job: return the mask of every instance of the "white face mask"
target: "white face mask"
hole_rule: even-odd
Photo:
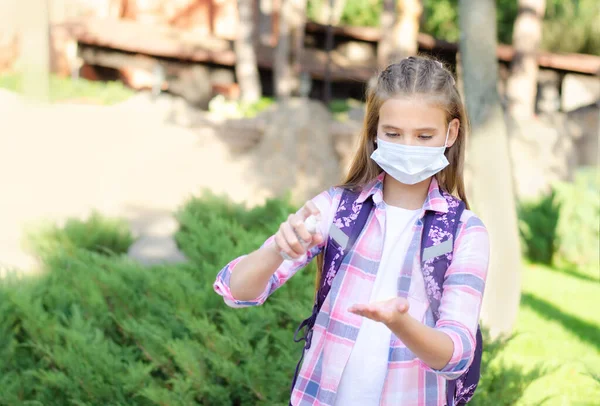
[[[408,146],[386,141],[378,138],[378,147],[370,157],[388,174],[403,184],[407,184],[412,185],[423,181],[436,174],[449,165],[448,161],[444,154],[448,139],[450,126],[448,129],[445,144],[441,147]]]

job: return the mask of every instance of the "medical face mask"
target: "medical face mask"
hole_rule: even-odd
[[[438,173],[450,164],[444,154],[446,149],[450,127],[448,127],[445,144],[441,147],[409,146],[386,141],[378,138],[378,147],[370,157],[388,174],[403,184],[407,184],[412,185],[423,181]]]

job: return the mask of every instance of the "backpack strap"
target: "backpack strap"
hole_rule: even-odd
[[[306,350],[310,348],[314,324],[322,306],[331,288],[332,282],[344,259],[351,250],[363,229],[373,208],[373,201],[370,196],[362,203],[356,202],[361,192],[344,189],[343,193],[331,226],[327,243],[325,248],[323,265],[311,316],[301,322],[294,334],[294,342],[305,341],[305,345],[300,359],[297,364],[292,384],[291,391],[293,391]]]
[[[444,284],[445,274],[452,260],[461,217],[466,207],[463,202],[448,194],[442,193],[448,202],[449,209],[448,213],[440,213],[429,211],[425,214],[423,221],[423,231],[421,243],[421,265],[424,278],[430,277],[426,289],[435,322],[440,318],[439,308]],[[478,326],[476,337],[476,346],[472,363],[465,373],[455,380],[448,380],[446,387],[446,401],[448,406],[465,405],[472,397],[479,381],[482,350],[482,335]]]
[[[369,197],[362,203],[356,203],[360,193],[358,192],[345,189],[341,199],[329,232],[329,236],[324,255],[323,268],[315,301],[316,309],[320,310],[330,290],[332,282],[338,271],[344,259],[351,250],[366,224],[374,205],[371,197]]]
[[[454,248],[454,244],[457,234],[458,228],[462,214],[466,208],[465,203],[450,195],[443,193],[448,203],[449,208],[448,213],[441,213],[433,211],[427,211],[423,219],[423,228],[421,240],[421,248],[420,255],[423,275],[426,280],[430,280],[426,290],[435,321],[440,317],[439,310],[445,274],[452,260]]]

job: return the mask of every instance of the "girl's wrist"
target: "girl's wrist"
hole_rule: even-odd
[[[406,327],[410,317],[408,312],[403,312],[397,311],[392,318],[386,325],[387,325],[389,329],[395,332],[399,331],[403,331]]]
[[[276,241],[272,241],[270,244],[266,245],[263,249],[267,258],[266,258],[269,263],[276,263],[278,267],[283,261],[283,257],[281,255],[280,250],[278,246],[275,242]]]

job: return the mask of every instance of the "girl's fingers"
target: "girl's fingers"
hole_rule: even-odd
[[[368,305],[362,304],[356,304],[347,309],[352,313],[364,316],[366,314],[370,312]]]
[[[291,225],[289,221],[282,224],[280,230],[289,246],[297,256],[304,254],[305,250],[298,238]]]
[[[318,208],[315,203],[310,200],[305,203],[305,204],[303,208],[304,213],[306,214],[306,218],[307,218],[311,215],[317,216],[321,214]]]
[[[283,237],[281,232],[277,232],[274,238],[274,239],[281,252],[285,253],[290,258],[294,259],[298,258],[298,255],[292,249],[287,242],[284,237]]]
[[[324,239],[322,235],[321,234],[317,232],[316,234],[312,235],[312,239],[311,241],[310,248],[317,246],[323,243]]]
[[[385,315],[377,304],[355,304],[348,309],[348,311],[354,314],[364,317],[368,318],[375,321],[384,321]]]
[[[310,244],[312,241],[312,235],[309,233],[304,224],[304,220],[300,216],[294,215],[289,215],[288,222],[291,226],[295,233],[297,237],[301,238],[304,242]]]

